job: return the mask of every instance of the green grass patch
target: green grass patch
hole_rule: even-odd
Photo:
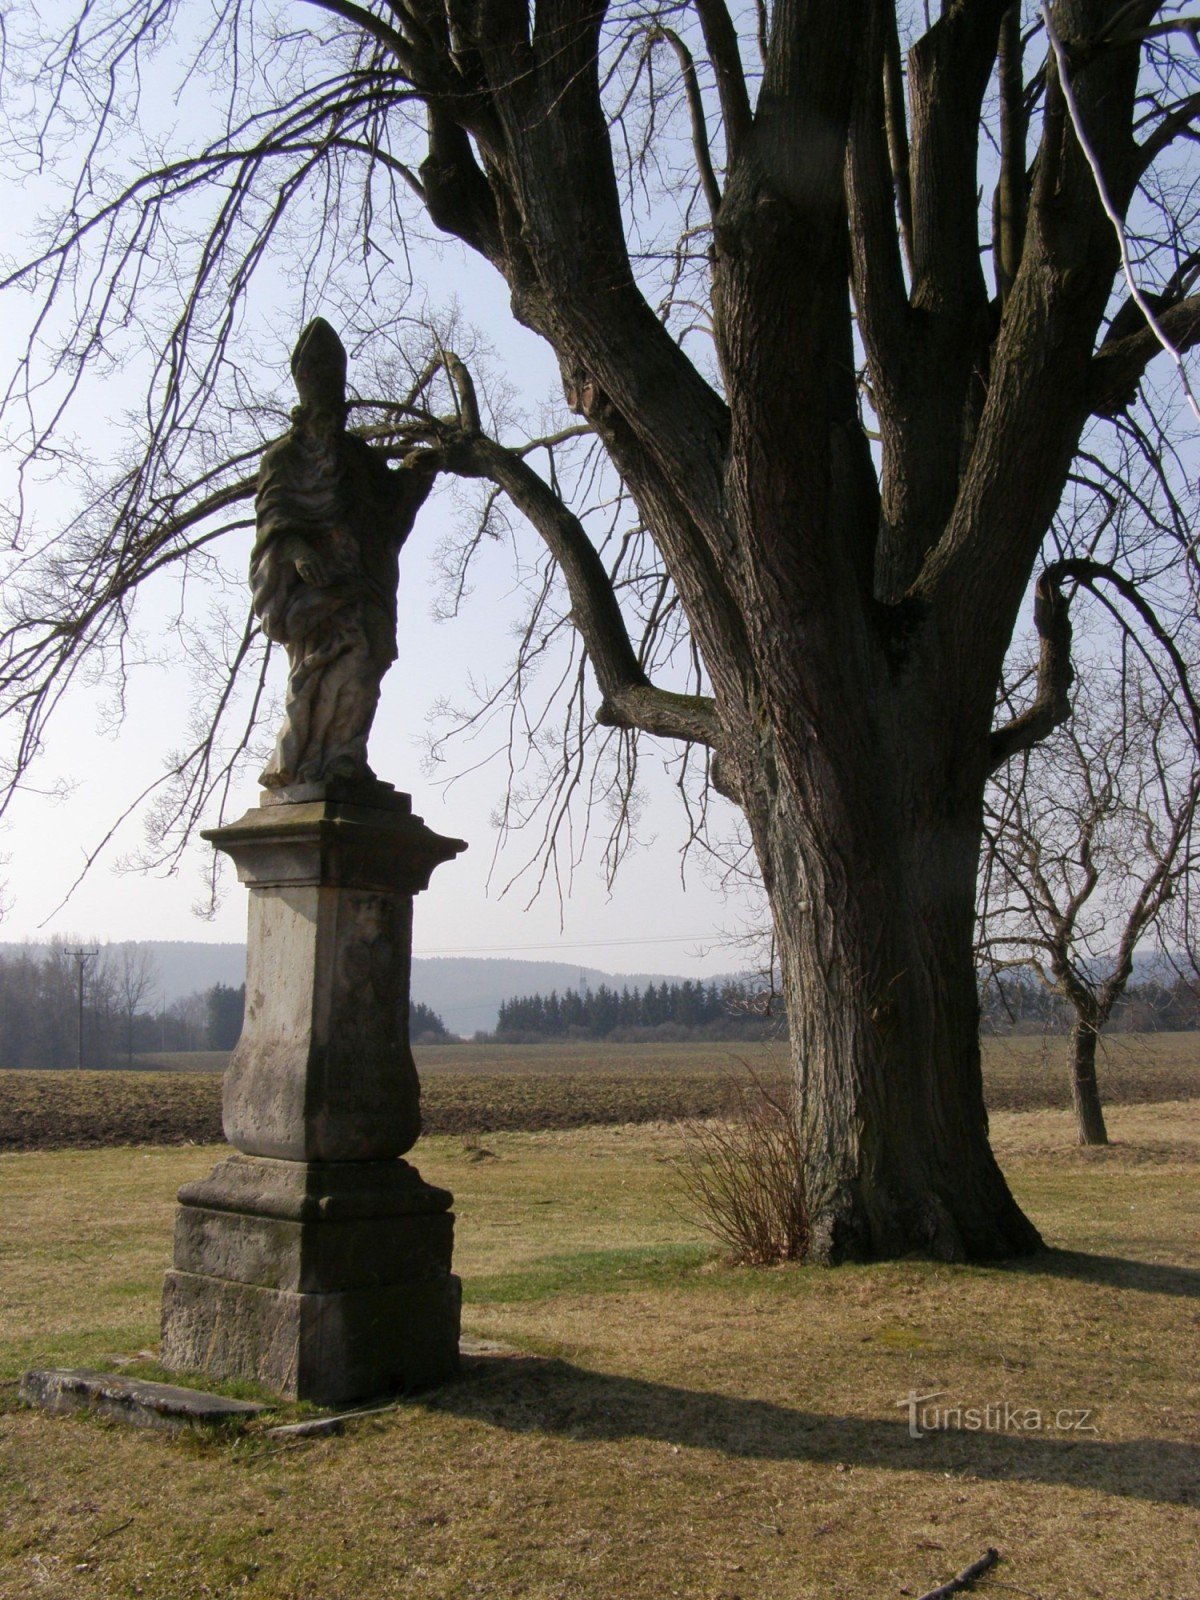
[[[605,1249],[556,1254],[539,1258],[521,1271],[473,1277],[464,1285],[464,1302],[473,1305],[528,1303],[563,1294],[578,1295],[612,1294],[634,1289],[665,1289],[686,1281],[712,1257],[712,1250],[700,1244],[666,1244],[628,1249]]]

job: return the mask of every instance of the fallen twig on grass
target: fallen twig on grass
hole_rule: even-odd
[[[124,1531],[132,1525],[135,1520],[132,1516],[115,1526],[95,1535],[78,1553],[76,1559],[80,1560],[98,1545]]]
[[[291,1439],[283,1443],[239,1457],[240,1463],[246,1465],[252,1464],[274,1455],[310,1447],[313,1441],[310,1436]]]
[[[999,1553],[995,1548],[989,1547],[984,1556],[966,1568],[957,1576],[947,1583],[927,1592],[918,1600],[944,1600],[953,1595],[972,1588],[975,1580],[999,1561]]]
[[[402,1402],[394,1401],[382,1406],[352,1409],[342,1413],[273,1426],[264,1430],[264,1437],[277,1438],[319,1436],[343,1431],[345,1422],[362,1418],[376,1416],[399,1409]]]

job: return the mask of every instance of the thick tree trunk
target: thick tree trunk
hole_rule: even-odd
[[[918,795],[890,781],[886,749],[872,767],[861,768],[856,795],[839,792],[835,761],[816,793],[805,780],[768,762],[769,778],[748,808],[775,918],[798,1087],[813,1258],[826,1263],[918,1253],[946,1260],[987,1260],[1026,1254],[1041,1248],[1040,1235],[1015,1203],[990,1149],[980,1063],[979,1014],[973,954],[975,875],[980,840],[979,807],[967,797],[953,804],[939,788]]]
[[[1029,186],[1026,129],[1007,128],[1005,168],[1023,197],[1006,239],[1004,304],[994,307],[979,259],[977,140],[1008,0],[948,5],[908,54],[909,139],[882,84],[899,76],[897,23],[880,8],[777,0],[754,102],[739,69],[732,17],[719,5],[698,8],[724,111],[725,174],[713,210],[711,304],[720,393],[695,369],[646,301],[634,264],[599,73],[604,8],[546,0],[529,35],[520,6],[473,33],[464,22],[432,96],[430,157],[421,170],[430,213],[505,273],[516,314],[556,349],[570,405],[590,420],[664,561],[713,689],[711,696],[666,695],[649,681],[600,558],[580,525],[517,459],[473,448],[470,468],[494,477],[537,524],[564,572],[603,694],[603,722],[710,745],[719,786],[743,804],[774,915],[793,1034],[816,1255],[827,1261],[919,1251],[950,1259],[1002,1257],[1038,1248],[1038,1234],[1013,1201],[987,1144],[972,945],[983,786],[995,756],[990,733],[1006,649],[1090,407],[1095,343],[1119,255],[1051,65],[1041,94],[1045,133]],[[1127,44],[1077,52],[1072,87],[1109,182],[1127,196],[1138,166],[1131,124],[1139,57],[1135,28]],[[1102,37],[1121,4],[1057,0],[1058,35],[1073,45]],[[862,352],[883,448],[878,464],[862,422]],[[1024,84],[1008,61],[1007,109],[1018,111]],[[905,221],[906,272],[896,231],[896,187]],[[470,74],[460,103],[445,90],[454,73]],[[1048,712],[1057,714],[1065,686],[1056,666]]]
[[[1098,1029],[1081,1018],[1076,1021],[1071,1038],[1071,1081],[1073,1102],[1078,1124],[1078,1142],[1082,1145],[1107,1145],[1109,1141],[1098,1088],[1096,1073],[1096,1059],[1098,1040]]]

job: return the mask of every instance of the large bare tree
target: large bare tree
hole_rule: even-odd
[[[442,470],[486,481],[534,525],[561,575],[599,693],[599,723],[708,748],[714,784],[743,810],[772,911],[791,1027],[814,1257],[828,1261],[920,1250],[948,1259],[1003,1257],[1039,1246],[989,1151],[971,943],[986,779],[1068,715],[1069,572],[1044,579],[1036,618],[1044,647],[1037,695],[1016,718],[993,725],[1004,660],[1050,524],[1092,419],[1120,414],[1164,341],[1185,350],[1200,332],[1185,162],[1200,102],[1186,13],[1150,0],[1054,0],[1046,13],[1000,0],[945,0],[936,8],[869,0],[773,0],[751,13],[717,0],[629,5],[592,0],[314,0],[271,10],[220,2],[204,27],[171,0],[110,0],[22,51],[34,63],[13,140],[41,168],[65,126],[84,162],[41,250],[9,282],[38,296],[40,365],[23,363],[13,393],[35,412],[30,450],[47,449],[72,390],[131,327],[151,328],[150,401],[128,470],[47,552],[10,614],[3,688],[22,729],[17,767],[37,750],[46,711],[87,650],[123,637],[130,592],[164,564],[201,560],[220,529],[243,521],[253,440],[231,456],[221,425],[254,390],[245,301],[262,266],[290,254],[306,292],[359,242],[359,342],[399,343],[386,274],[418,212],[491,265],[507,285],[513,315],[554,351],[566,397],[632,517],[615,559],[603,559],[585,509],[522,443],[489,434],[466,365],[443,350],[360,414],[383,450],[436,449]],[[225,88],[226,125],[186,147],[188,115],[118,172],[118,131],[170,52],[193,50],[183,109]],[[655,651],[684,628],[699,678],[683,686],[654,680]],[[203,739],[176,764],[193,797],[213,780]],[[1118,227],[1130,218],[1128,266],[1147,293],[1125,293]],[[218,679],[252,653],[252,636],[232,634]],[[455,406],[433,405],[434,367],[453,391]]]

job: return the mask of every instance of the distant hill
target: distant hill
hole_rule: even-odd
[[[493,1031],[501,1003],[517,997],[603,985],[644,989],[647,983],[682,983],[683,975],[659,972],[615,973],[574,963],[474,957],[414,958],[412,966],[412,999],[433,1007],[451,1033],[469,1038],[477,1031]],[[245,979],[245,946],[239,943],[146,940],[157,962],[162,1006],[221,983],[237,988]],[[1157,954],[1147,952],[1135,958],[1133,982],[1171,981],[1175,970]],[[0,943],[0,958],[28,953],[40,957],[47,951],[47,944]],[[704,982],[743,978],[744,974],[727,972]]]
[[[443,1019],[449,1031],[468,1037],[481,1030],[490,1031],[495,1028],[501,1002],[520,996],[586,987],[645,988],[647,983],[682,982],[681,976],[664,973],[615,973],[563,962],[458,957],[413,958],[412,997],[431,1006]]]
[[[668,973],[614,973],[564,962],[466,957],[418,958],[413,961],[412,998],[429,1006],[441,1016],[450,1032],[468,1037],[495,1027],[501,1002],[518,996],[599,986],[644,988],[647,983],[682,982],[682,976]],[[158,964],[161,1004],[168,1004],[219,983],[237,987],[245,978],[245,947],[240,943],[146,941]],[[40,957],[46,952],[46,944],[0,944],[0,957],[29,953]]]

